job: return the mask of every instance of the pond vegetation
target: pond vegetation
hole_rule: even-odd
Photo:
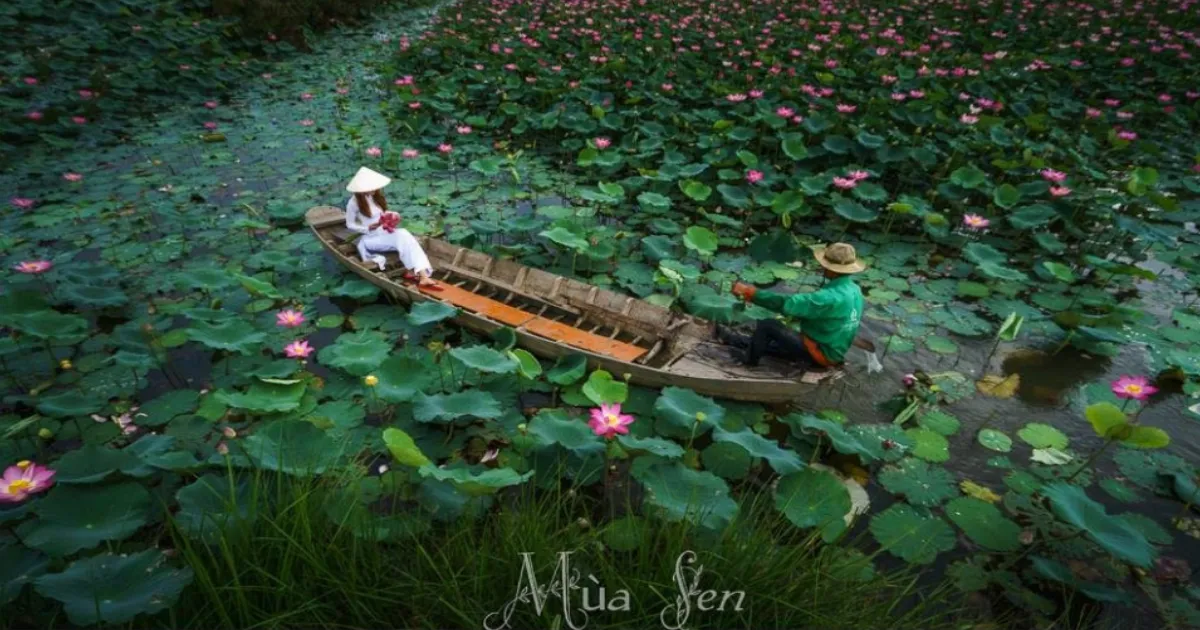
[[[725,588],[747,588],[752,615],[707,616],[700,624],[860,627],[886,615],[900,626],[936,627],[968,612],[1009,626],[1184,627],[1200,625],[1200,594],[1189,563],[1200,555],[1197,477],[1200,376],[1200,309],[1194,309],[1200,101],[1192,57],[1200,46],[1200,20],[1189,2],[1004,5],[982,2],[820,4],[790,1],[462,2],[382,13],[378,22],[311,39],[314,51],[269,62],[222,35],[227,22],[194,16],[191,4],[104,17],[104,50],[124,46],[153,61],[153,71],[102,77],[85,69],[71,37],[44,64],[9,41],[29,61],[6,79],[0,134],[20,163],[3,176],[0,246],[5,272],[0,298],[0,626],[168,624],[192,627],[314,624],[472,626],[512,597],[483,591],[520,575],[519,551],[575,550],[605,583],[630,587],[638,615],[594,616],[594,625],[654,627],[675,556],[694,547]],[[517,346],[511,330],[480,339],[454,327],[452,306],[425,303],[407,310],[330,260],[301,221],[308,206],[344,204],[343,182],[362,163],[395,176],[391,197],[407,228],[735,326],[771,315],[729,296],[733,280],[809,291],[821,282],[808,246],[848,240],[869,266],[860,277],[882,372],[870,371],[854,349],[846,377],[791,407],[717,401],[677,387],[649,391],[571,357],[545,364]],[[129,21],[205,51],[190,62],[124,33]],[[18,2],[3,18],[48,29],[33,2]],[[130,115],[144,81],[153,118]]]

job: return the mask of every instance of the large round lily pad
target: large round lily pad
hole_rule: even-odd
[[[907,457],[895,463],[884,466],[878,474],[878,481],[890,492],[900,496],[913,505],[925,507],[934,507],[951,498],[958,496],[959,492],[953,474],[939,466],[934,466],[922,460],[911,457]]]
[[[129,537],[148,522],[152,503],[151,495],[138,483],[128,482],[114,485],[93,487],[60,485],[51,490],[45,498],[37,503],[34,510],[39,519],[24,523],[17,529],[25,545],[56,556],[65,556],[80,550],[94,547],[106,541],[118,541]]]
[[[192,579],[192,570],[187,568],[178,569],[166,564],[161,551],[149,549],[130,555],[103,554],[73,562],[64,572],[40,576],[35,582],[35,588],[40,595],[63,602],[69,621],[78,626],[126,623],[139,615],[156,613],[169,608]]]
[[[1052,426],[1041,423],[1029,423],[1018,431],[1018,437],[1036,449],[1051,448],[1061,450],[1066,449],[1069,439],[1063,432]]]
[[[953,549],[956,542],[954,530],[942,519],[923,510],[898,502],[872,518],[869,530],[883,549],[912,564],[931,564],[939,553]]]
[[[693,470],[675,462],[661,462],[635,473],[635,477],[645,486],[647,502],[669,520],[674,521],[686,520],[709,529],[722,530],[731,523],[738,511],[738,504],[730,497],[728,486],[718,477],[708,472]]]
[[[999,509],[990,503],[971,497],[960,497],[950,501],[945,507],[946,516],[964,531],[970,539],[986,549],[994,551],[1013,551],[1020,547],[1021,528],[1015,523],[1005,517]]]
[[[1107,514],[1103,506],[1090,498],[1082,488],[1062,482],[1055,482],[1046,485],[1040,492],[1049,499],[1053,512],[1064,521],[1086,533],[1089,537],[1114,556],[1137,566],[1148,567],[1157,554],[1144,535],[1125,521]]]
[[[334,343],[321,349],[318,354],[318,360],[323,364],[342,369],[355,376],[365,376],[378,369],[387,357],[392,345],[381,334],[370,330],[353,333],[344,333],[338,337]]]

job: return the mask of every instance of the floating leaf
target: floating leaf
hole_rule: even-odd
[[[127,482],[114,485],[91,487],[58,485],[33,507],[39,519],[23,523],[17,530],[24,544],[54,556],[63,556],[95,547],[106,541],[119,541],[129,537],[148,522],[152,503],[150,494],[138,483]]]
[[[870,524],[870,532],[883,549],[912,564],[931,564],[939,553],[953,549],[956,542],[954,530],[940,518],[902,503],[896,503],[884,511],[874,516]]]
[[[786,516],[793,525],[800,528],[818,527],[823,528],[833,526],[838,530],[844,529],[844,517],[852,508],[851,498],[842,482],[831,473],[813,468],[807,468],[782,477],[775,488],[775,504],[777,509]]]
[[[257,380],[244,392],[232,392],[221,390],[214,392],[214,399],[230,407],[260,414],[292,411],[299,408],[307,387],[304,382],[274,383]]]
[[[685,245],[688,249],[696,252],[702,255],[711,255],[716,252],[718,245],[718,239],[716,234],[707,228],[700,226],[692,226],[687,229],[683,240]]]
[[[941,467],[935,467],[924,461],[909,456],[895,463],[885,466],[879,471],[878,478],[881,485],[891,493],[901,496],[910,504],[923,507],[934,507],[959,494],[955,482],[953,474]]]
[[[587,373],[587,359],[585,355],[573,353],[559,358],[554,367],[547,372],[547,379],[552,383],[562,386],[572,385],[584,377]]]
[[[720,424],[725,412],[724,408],[709,398],[701,396],[690,390],[676,387],[669,387],[664,389],[655,404],[655,409],[659,417],[667,421],[673,426],[689,432],[695,424],[708,425]]]
[[[1005,552],[1017,550],[1021,545],[1019,538],[1022,529],[1015,523],[1004,517],[1000,510],[990,503],[972,497],[961,497],[951,500],[945,507],[946,515],[952,522],[964,531],[971,540],[988,550]]]
[[[979,391],[984,394],[996,398],[1007,399],[1013,397],[1017,391],[1020,385],[1020,374],[1014,373],[1007,376],[994,375],[987,375],[975,383]]]
[[[598,370],[592,373],[582,387],[582,393],[596,405],[616,403],[624,403],[628,395],[628,385],[622,381],[616,381],[608,371]]]
[[[456,317],[459,312],[457,308],[449,304],[435,301],[423,301],[412,306],[407,317],[408,323],[414,326],[425,326]]]
[[[1125,521],[1107,514],[1103,506],[1088,497],[1082,488],[1062,482],[1053,482],[1042,488],[1042,494],[1050,500],[1051,508],[1056,515],[1071,525],[1082,530],[1094,541],[1110,553],[1120,559],[1140,567],[1150,567],[1156,554],[1144,535],[1132,527]]]
[[[415,397],[413,405],[413,417],[419,422],[447,422],[466,417],[488,419],[499,418],[503,413],[499,401],[489,393],[479,389],[451,394],[440,394],[429,396],[420,393]]]
[[[334,343],[321,349],[318,354],[318,360],[323,364],[342,369],[355,376],[366,376],[380,367],[391,349],[391,345],[382,334],[372,331],[362,331],[351,333],[344,333],[338,337]]]
[[[449,351],[450,355],[462,363],[468,368],[477,370],[481,372],[496,374],[507,374],[517,372],[518,363],[506,354],[485,346],[472,346],[467,348],[459,347],[454,348]]]
[[[914,443],[912,454],[935,464],[949,460],[949,444],[945,437],[927,428],[909,428],[905,432]]]
[[[990,503],[996,503],[1000,501],[1001,497],[989,488],[969,480],[964,480],[959,483],[960,490],[966,495]]]
[[[373,373],[379,380],[373,392],[378,398],[387,402],[398,403],[411,401],[415,396],[438,381],[440,370],[432,362],[407,354],[402,354],[389,357]]]
[[[396,461],[404,465],[414,467],[421,467],[432,462],[423,454],[412,438],[405,432],[396,428],[388,428],[383,431],[383,441],[388,450]]]
[[[192,321],[187,331],[189,339],[200,343],[210,348],[243,354],[249,354],[266,339],[266,334],[257,330],[247,322],[240,320],[229,320],[213,324],[201,321]]]
[[[1029,423],[1018,431],[1018,437],[1035,448],[1052,448],[1061,450],[1066,448],[1068,444],[1068,437],[1059,430],[1049,425],[1041,423]]]
[[[990,450],[1005,453],[1011,450],[1013,442],[1011,438],[999,430],[985,428],[980,431],[977,437],[979,443]]]
[[[35,588],[39,594],[63,603],[68,619],[77,626],[92,626],[104,623],[123,624],[142,614],[153,614],[169,608],[192,579],[191,568],[176,569],[165,563],[163,554],[154,548],[129,555],[103,554],[75,561],[64,572],[40,576],[35,582]]]

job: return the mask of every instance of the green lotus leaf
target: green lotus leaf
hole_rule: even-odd
[[[500,403],[493,395],[480,389],[450,394],[439,394],[431,396],[419,393],[413,399],[413,417],[419,422],[447,423],[464,418],[496,419],[503,414]]]
[[[68,302],[84,306],[105,308],[121,306],[128,303],[129,299],[127,295],[118,289],[103,286],[78,284],[68,284],[59,288],[58,296]]]
[[[652,192],[644,192],[637,195],[637,200],[643,209],[651,213],[662,213],[668,211],[671,207],[671,200],[663,195]]]
[[[954,435],[959,431],[961,424],[959,420],[953,416],[945,412],[938,409],[933,409],[919,416],[917,421],[920,426],[947,437]]]
[[[341,296],[365,302],[373,300],[379,295],[380,289],[373,284],[363,279],[356,277],[350,277],[337,286],[330,290],[330,294],[337,296]]]
[[[723,323],[732,321],[734,316],[734,307],[739,303],[738,299],[731,296],[712,293],[706,293],[698,295],[687,300],[689,311],[699,317],[712,321]]]
[[[1158,427],[1140,426],[1133,426],[1127,437],[1121,438],[1121,443],[1126,446],[1142,449],[1153,449],[1164,448],[1170,444],[1170,435]]]
[[[102,624],[123,624],[140,615],[157,613],[173,605],[183,590],[192,580],[192,569],[176,569],[165,563],[163,554],[154,548],[133,554],[121,555],[106,553],[75,561],[64,572],[40,576],[35,582],[35,590],[43,596],[63,603],[69,621],[78,626],[96,626]]]
[[[266,334],[257,330],[250,324],[241,320],[230,320],[213,324],[208,322],[193,320],[187,330],[188,338],[210,348],[243,354],[249,354],[266,340]]]
[[[710,472],[692,470],[677,462],[657,462],[643,469],[636,469],[633,476],[645,487],[647,504],[669,521],[687,521],[708,529],[719,531],[724,530],[738,514],[738,505],[729,495],[729,489],[725,482]]]
[[[697,435],[706,432],[710,426],[719,424],[724,417],[725,411],[723,407],[711,399],[700,395],[690,390],[676,387],[664,388],[654,407],[657,417],[664,421],[674,429],[690,433],[694,426]]]
[[[343,449],[328,434],[311,423],[285,420],[276,420],[259,427],[254,433],[241,441],[245,453],[253,463],[264,469],[300,476],[324,473],[342,459]]]
[[[934,431],[924,428],[908,428],[905,432],[914,443],[912,453],[916,456],[931,462],[938,463],[949,460],[949,444],[945,437]]]
[[[611,374],[603,370],[597,370],[592,373],[582,387],[582,393],[596,405],[618,403],[624,403],[628,395],[628,386],[626,382],[614,380]]]
[[[977,437],[977,441],[986,448],[990,450],[1005,453],[1011,451],[1013,441],[1009,436],[998,430],[989,428],[983,428],[979,433]]]
[[[1157,554],[1144,535],[1124,521],[1106,513],[1102,505],[1088,497],[1082,488],[1062,482],[1053,482],[1042,488],[1042,494],[1049,499],[1052,511],[1067,523],[1085,532],[1087,536],[1115,557],[1140,567],[1149,567]]]
[[[548,410],[543,409],[528,423],[527,432],[542,447],[557,445],[579,456],[595,455],[604,452],[604,443],[591,429],[585,419],[571,416],[559,409]]]
[[[1012,208],[1020,201],[1022,194],[1020,190],[1010,184],[1005,183],[997,187],[993,192],[993,200],[996,205],[1001,208],[1008,209]],[[1011,216],[1009,221],[1012,222]]]
[[[173,516],[174,521],[185,534],[208,543],[214,543],[220,540],[221,534],[231,527],[241,527],[253,523],[257,516],[254,501],[255,492],[248,479],[236,478],[232,479],[223,474],[210,473],[179,489],[175,495],[180,509]]]
[[[381,334],[370,330],[352,333],[344,333],[338,337],[334,343],[321,349],[318,353],[318,359],[322,364],[342,369],[355,376],[366,376],[379,368],[391,350],[391,343]]]
[[[711,196],[712,188],[697,180],[684,180],[679,182],[679,188],[686,196],[695,201],[703,202]]]
[[[199,267],[187,269],[178,275],[176,279],[176,285],[183,289],[189,289],[200,290],[209,292],[234,286],[236,279],[225,271],[220,269]]]
[[[777,473],[784,475],[799,471],[805,468],[805,463],[795,451],[781,447],[774,441],[763,437],[748,428],[737,431],[730,431],[725,429],[720,425],[716,425],[713,430],[712,437],[715,443],[731,443],[736,444],[746,451],[752,457],[765,459]]]
[[[1058,429],[1042,423],[1029,423],[1019,430],[1017,434],[1024,441],[1035,448],[1052,448],[1060,450],[1065,449],[1068,444],[1068,437]]]
[[[1020,538],[1021,528],[1014,522],[1004,517],[1000,510],[992,504],[973,497],[960,497],[950,501],[945,507],[945,512],[950,521],[963,530],[971,540],[988,550],[1004,552],[1017,550],[1021,545]]]
[[[25,545],[55,556],[64,556],[95,547],[106,541],[119,541],[129,537],[148,522],[153,503],[150,494],[138,483],[127,482],[114,485],[90,487],[58,485],[33,507],[38,519],[24,523],[16,529]]]
[[[560,226],[541,232],[539,235],[552,241],[568,249],[581,252],[587,250],[591,245],[589,241],[583,236],[576,233],[564,227]]]
[[[412,306],[407,317],[408,323],[414,326],[423,326],[432,324],[456,317],[459,312],[457,308],[444,302],[430,301],[425,301]]]
[[[956,537],[953,529],[943,519],[903,503],[896,503],[883,512],[877,514],[872,518],[869,528],[876,541],[880,544],[882,549],[912,564],[931,564],[939,553],[953,549],[956,543]]]
[[[270,283],[248,275],[241,274],[237,274],[236,278],[241,285],[251,296],[267,298],[274,300],[282,299],[283,295]]]
[[[195,411],[199,398],[199,392],[194,390],[180,389],[171,391],[151,400],[139,408],[139,412],[146,415],[138,420],[138,424],[144,426],[160,426],[168,422],[175,417]]]
[[[986,174],[982,171],[973,165],[969,165],[957,169],[951,173],[950,179],[954,184],[963,188],[972,189],[976,188],[984,184],[986,180]]]
[[[1054,233],[1039,233],[1034,235],[1034,239],[1040,247],[1048,252],[1056,254],[1060,253],[1066,250],[1066,246]]]
[[[542,374],[543,368],[539,360],[532,354],[526,350],[517,348],[509,351],[509,357],[518,362],[518,372],[524,377],[528,379],[535,379]]]
[[[396,461],[404,465],[418,468],[425,465],[432,463],[424,454],[409,434],[397,428],[388,428],[383,431],[383,441],[388,450]]]
[[[960,494],[953,474],[941,467],[935,467],[922,460],[911,457],[907,457],[884,467],[878,472],[878,479],[881,485],[891,493],[901,496],[910,504],[922,507],[934,507]]]
[[[677,459],[683,456],[684,452],[683,448],[673,441],[652,437],[638,437],[631,435],[619,435],[616,440],[626,451],[641,451],[665,459]]]
[[[518,485],[526,481],[534,475],[532,471],[520,474],[510,468],[482,469],[481,473],[475,474],[469,467],[461,466],[450,468],[438,468],[430,463],[419,468],[418,472],[422,477],[436,479],[442,481],[448,481],[468,496],[480,496],[494,494],[503,488]]]
[[[547,379],[552,383],[562,386],[572,385],[584,377],[587,373],[587,359],[585,355],[573,353],[559,358],[555,365],[547,373]]]
[[[862,223],[868,223],[873,221],[878,218],[879,214],[878,210],[870,209],[857,202],[847,198],[840,198],[834,202],[833,207],[835,212],[840,216],[848,221]]]
[[[1128,417],[1120,408],[1111,403],[1103,402],[1089,405],[1085,411],[1085,416],[1098,436],[1107,439],[1120,439],[1128,434],[1131,427],[1128,422]]]
[[[701,459],[704,469],[724,479],[735,480],[744,479],[749,472],[753,462],[751,455],[742,447],[736,444],[727,442],[716,442],[701,451]]]
[[[25,585],[44,573],[50,562],[49,558],[39,552],[16,545],[0,547],[0,606],[6,605],[17,598],[21,593]]]
[[[775,507],[796,527],[804,528],[817,527],[828,531],[833,535],[825,537],[828,541],[845,529],[845,518],[854,505],[844,483],[831,473],[814,468],[806,468],[787,475],[780,479],[775,489]]]
[[[141,464],[134,453],[115,449],[96,444],[86,444],[80,448],[67,453],[57,461],[54,467],[57,472],[55,480],[59,484],[88,484],[102,481],[117,471],[128,472],[137,469]]]
[[[77,343],[88,335],[89,327],[88,320],[78,315],[66,314],[48,310],[25,314],[20,314],[4,317],[6,324],[23,333],[42,340],[50,340],[62,343]]]
[[[467,348],[457,347],[450,350],[450,355],[463,364],[468,368],[491,374],[508,374],[516,372],[518,368],[518,363],[506,354],[485,346],[472,346]]]
[[[1006,266],[1007,258],[1003,253],[991,246],[978,242],[970,242],[963,250],[964,256],[970,261],[975,264],[977,269],[986,276],[999,280],[1023,282],[1028,280],[1028,275]]]
[[[411,401],[415,396],[437,382],[439,370],[429,359],[424,360],[409,354],[393,355],[385,360],[374,373],[378,380],[373,392],[378,398],[387,402],[398,403]]]
[[[702,226],[692,226],[687,229],[683,240],[685,245],[688,249],[696,252],[702,255],[712,255],[718,248],[718,239],[716,233]]]
[[[868,182],[861,182],[853,189],[852,193],[855,197],[864,201],[877,202],[881,202],[886,200],[888,196],[886,190],[882,187],[876,184]]]
[[[259,380],[252,383],[245,392],[221,390],[214,392],[215,399],[229,407],[259,414],[293,411],[300,407],[301,400],[308,388],[305,382],[283,383],[270,383]]]
[[[809,156],[804,136],[799,133],[787,133],[780,136],[781,147],[785,155],[793,160],[802,160]]]
[[[748,206],[750,201],[750,197],[745,189],[739,186],[734,186],[726,184],[718,184],[717,191],[721,194],[723,202],[735,208],[744,208]]]
[[[37,400],[37,409],[42,413],[56,417],[71,417],[84,416],[98,412],[105,406],[105,400],[94,396],[89,396],[77,390],[64,390]]]
[[[958,352],[958,346],[951,340],[945,337],[934,335],[927,335],[923,340],[927,348],[932,351],[941,354],[954,354]]]

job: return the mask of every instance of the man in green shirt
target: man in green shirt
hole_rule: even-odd
[[[724,342],[747,346],[746,365],[756,366],[763,355],[769,354],[801,363],[829,367],[841,365],[857,334],[864,308],[863,293],[850,275],[864,270],[866,265],[857,260],[854,248],[845,242],[814,250],[816,261],[824,268],[825,284],[816,292],[788,295],[757,289],[753,286],[739,282],[734,284],[733,293],[744,300],[777,312],[799,324],[800,333],[795,332],[777,318],[760,320],[751,338],[721,332]]]

